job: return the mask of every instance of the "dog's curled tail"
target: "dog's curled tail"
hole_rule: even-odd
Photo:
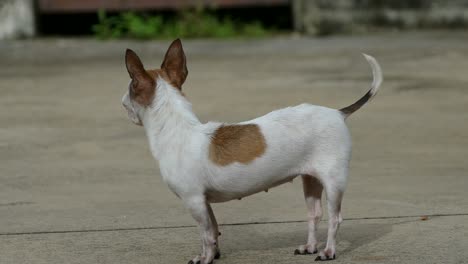
[[[346,107],[339,110],[346,118],[359,109],[375,96],[383,80],[381,67],[380,66],[374,57],[363,53],[364,56],[370,65],[372,69],[373,77],[373,81],[371,85],[371,88],[364,96],[354,103]]]

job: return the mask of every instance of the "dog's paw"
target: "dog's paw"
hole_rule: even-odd
[[[188,264],[205,264],[205,257],[201,256],[196,256],[196,257],[188,262]],[[215,254],[214,259],[219,259],[221,256],[220,250],[218,249],[217,249]],[[213,264],[213,260],[210,262],[206,264]]]
[[[201,264],[201,260],[197,260],[195,263],[194,260],[191,260],[187,263],[190,264]],[[213,264],[213,260],[212,262],[208,263],[209,264]]]
[[[196,256],[194,259],[190,260],[187,264],[203,264],[203,260],[204,258],[200,256]]]
[[[323,261],[334,260],[336,257],[334,250],[328,249],[326,249],[321,251],[315,260],[316,261]]]
[[[306,245],[301,245],[294,251],[294,255],[307,255],[316,254],[318,252],[316,246]]]
[[[186,264],[200,264],[200,260],[194,261],[195,260],[191,260]]]
[[[216,253],[214,257],[214,259],[219,259],[221,256],[220,250],[218,249],[217,248]]]

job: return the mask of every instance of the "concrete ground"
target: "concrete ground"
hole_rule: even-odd
[[[348,120],[354,144],[350,181],[343,203],[344,222],[339,232],[338,257],[333,263],[468,263],[468,149],[468,35],[464,32],[412,33],[365,36],[335,37],[320,39],[281,37],[263,40],[238,40],[224,41],[204,40],[184,41],[190,71],[184,90],[201,120],[242,121],[264,114],[274,109],[307,102],[336,108],[346,106],[361,97],[370,88],[371,72],[360,52],[373,54],[382,65],[385,80],[378,97]],[[151,157],[143,130],[128,121],[120,99],[126,89],[128,78],[123,62],[124,49],[130,47],[139,53],[148,67],[157,67],[169,42],[100,42],[88,39],[40,39],[42,40],[0,42],[0,264],[37,263],[185,263],[199,252],[200,245],[197,228],[180,201],[172,194],[161,180],[156,162]],[[221,225],[221,259],[215,263],[311,263],[316,256],[293,256],[294,249],[306,240],[306,212],[299,179],[292,183],[237,201],[215,205],[214,210]],[[319,238],[324,243],[326,234],[326,219],[319,228]]]

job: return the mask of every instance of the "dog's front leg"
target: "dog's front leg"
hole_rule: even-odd
[[[216,249],[214,259],[219,259],[221,255],[219,248],[219,243],[218,238],[221,234],[219,231],[218,224],[213,211],[210,204],[207,203],[208,213],[209,211],[211,221],[213,225],[215,237],[216,238],[215,251]]]
[[[202,254],[189,261],[188,264],[208,264],[212,263],[214,258],[218,258],[219,254],[217,242],[218,234],[219,236],[216,220],[210,206],[206,201],[204,197],[194,197],[186,200],[186,205],[193,217],[197,222],[199,226],[200,230],[203,249]]]

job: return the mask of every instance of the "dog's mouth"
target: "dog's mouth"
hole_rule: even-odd
[[[127,111],[128,118],[135,124],[139,126],[143,126],[143,124],[140,118],[131,107],[130,107],[125,104],[123,104],[123,105]]]
[[[141,119],[137,116],[136,115],[136,119],[131,117],[131,115],[130,111],[126,110],[129,112],[127,112],[128,116],[132,121],[135,125],[139,126],[143,126],[143,122],[141,122]]]

